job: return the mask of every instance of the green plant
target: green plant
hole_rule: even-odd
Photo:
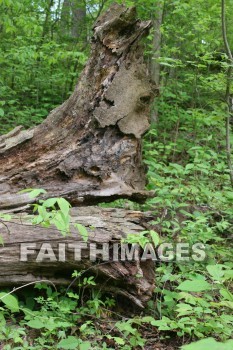
[[[154,247],[157,247],[160,241],[160,239],[158,233],[153,230],[145,230],[147,231],[142,231],[138,234],[137,235],[133,234],[128,234],[126,238],[124,239],[122,239],[122,243],[133,244],[137,244],[141,247],[144,248],[147,244],[152,243],[153,243]]]
[[[191,344],[182,346],[181,350],[205,350],[209,348],[209,349],[216,350],[231,350],[233,347],[233,340],[228,340],[228,341],[224,343],[218,342],[213,338],[207,338]]]
[[[0,336],[0,342],[2,341],[4,345],[3,350],[12,349],[12,345],[16,350],[18,345],[22,349],[39,349],[43,348],[52,349],[80,349],[82,350],[89,349],[90,343],[86,338],[90,336],[100,336],[94,326],[93,320],[97,319],[106,312],[106,308],[110,308],[114,306],[114,300],[109,298],[101,300],[99,293],[92,294],[88,300],[82,300],[83,296],[83,288],[95,285],[94,277],[82,277],[83,272],[74,272],[73,277],[78,277],[78,291],[70,290],[67,294],[65,290],[58,291],[46,283],[36,283],[35,288],[39,291],[41,295],[34,297],[35,303],[31,303],[30,294],[23,300],[19,301],[17,297],[11,294],[15,291],[9,292],[2,292],[0,298],[4,305],[0,310],[0,322],[2,332]],[[37,337],[33,341],[33,346],[29,346],[26,335],[34,332],[33,331],[37,333]],[[12,323],[9,327],[5,320],[12,314]],[[16,320],[18,314],[21,318],[18,325]],[[101,349],[97,342],[95,343],[96,349]],[[43,290],[46,295],[42,295]]]
[[[153,21],[153,29],[145,40],[145,58],[151,67],[154,62],[158,67],[160,94],[155,100],[153,108],[157,114],[156,122],[144,138],[143,156],[148,169],[148,188],[156,194],[142,206],[122,199],[115,201],[111,206],[137,210],[150,210],[154,218],[149,229],[136,236],[130,234],[125,241],[131,244],[138,244],[143,247],[146,243],[169,242],[173,244],[181,241],[191,244],[198,242],[205,244],[207,256],[205,262],[177,263],[161,263],[156,266],[156,289],[145,316],[126,319],[111,313],[112,301],[108,302],[95,291],[88,300],[84,300],[79,292],[71,291],[57,295],[49,289],[38,290],[43,298],[36,301],[37,309],[29,308],[27,318],[11,306],[20,307],[22,301],[11,295],[2,294],[0,318],[1,330],[0,339],[5,349],[45,349],[83,347],[91,345],[92,349],[129,349],[146,345],[141,326],[145,323],[153,336],[159,331],[160,338],[178,335],[177,343],[188,343],[197,338],[212,337],[193,344],[183,345],[182,349],[221,348],[233,347],[230,341],[221,344],[218,340],[225,340],[230,336],[232,320],[232,261],[230,247],[233,229],[233,218],[232,211],[233,193],[229,181],[229,162],[231,155],[229,151],[227,160],[225,149],[225,121],[227,117],[228,145],[233,142],[231,130],[230,75],[231,65],[223,49],[221,30],[221,3],[214,0],[167,1],[155,0],[126,0],[127,5],[136,5],[141,18]],[[64,101],[71,92],[88,54],[87,38],[91,36],[91,28],[96,16],[113,1],[86,0],[85,29],[79,37],[72,37],[73,11],[71,6],[75,1],[58,1],[54,3],[40,0],[0,0],[0,57],[1,72],[0,83],[0,134],[4,133],[19,124],[31,127],[41,122],[54,107]],[[41,225],[55,225],[64,234],[68,234],[70,221],[69,204],[53,199],[47,203],[39,202],[31,219]],[[35,341],[30,327],[26,323],[37,319],[48,324],[55,319],[55,329],[45,327],[37,330],[39,336]],[[233,47],[231,4],[226,1],[227,33],[229,46]],[[84,280],[82,274],[76,273],[77,287],[84,290],[95,287],[93,279]],[[86,242],[88,236],[87,228],[74,224]],[[3,213],[0,217],[4,223],[12,219],[12,214]],[[68,6],[67,17],[64,22],[63,3]],[[162,14],[162,22],[157,21],[158,4]],[[109,318],[110,326],[105,329],[100,326]],[[67,307],[62,319],[58,308],[64,309],[64,303]],[[160,33],[160,42],[154,38]],[[229,104],[226,112],[226,98]],[[64,322],[73,325],[66,327]],[[152,238],[149,232],[155,232]],[[60,329],[58,323],[63,322]]]
[[[199,338],[210,335],[214,332],[215,335],[224,340],[231,338],[233,319],[232,315],[233,303],[232,304],[233,296],[228,287],[229,283],[232,279],[232,274],[233,270],[228,266],[224,265],[208,265],[206,275],[209,281],[202,275],[194,272],[187,267],[180,267],[181,271],[174,274],[171,268],[162,267],[157,270],[162,272],[161,287],[156,287],[158,313],[160,320],[153,321],[153,325],[158,327],[160,331],[170,330],[177,332],[180,337],[186,334],[190,336],[195,336]],[[164,286],[170,283],[175,283],[173,281],[180,282],[174,290],[170,290]],[[186,279],[182,281],[185,275]],[[221,300],[218,299],[221,294]]]
[[[44,227],[49,227],[53,224],[60,232],[64,236],[70,233],[71,219],[70,211],[71,207],[70,203],[66,199],[62,198],[49,198],[45,200],[42,199],[38,200],[38,203],[32,205],[34,215],[30,215],[26,218],[29,219],[33,225],[40,225]],[[26,189],[19,192],[22,193],[28,193],[31,200],[41,195],[45,195],[46,191],[43,189]],[[79,232],[84,241],[87,242],[88,238],[88,232],[86,228],[82,225],[78,223],[73,223],[73,227],[75,227]],[[11,216],[2,216],[6,219],[10,220]]]

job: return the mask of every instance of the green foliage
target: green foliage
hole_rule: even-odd
[[[114,304],[114,300],[107,298],[100,300],[101,294],[99,293],[84,301],[82,298],[83,293],[82,288],[95,284],[93,280],[95,277],[81,278],[82,272],[78,274],[79,280],[78,282],[79,292],[71,291],[67,293],[64,291],[59,292],[55,291],[48,285],[38,283],[35,288],[41,291],[45,290],[45,296],[40,296],[34,297],[35,303],[31,303],[31,296],[26,294],[25,300],[18,302],[16,298],[12,293],[1,293],[0,300],[4,301],[5,307],[0,308],[0,323],[1,327],[0,342],[4,340],[3,350],[15,348],[26,349],[79,349],[84,350],[90,348],[90,341],[86,340],[88,336],[99,335],[95,329],[91,320],[100,317],[105,311],[106,307],[111,308]],[[15,318],[11,320],[12,325],[8,325],[5,320],[8,316],[8,308],[12,312],[20,314],[20,320],[18,324]],[[29,345],[25,335],[36,330],[38,336],[33,339],[33,345]],[[97,339],[94,343],[94,349],[102,349],[97,337]],[[90,320],[86,320],[89,315]],[[77,277],[77,273],[73,274]]]
[[[186,116],[184,127],[179,124],[179,129],[174,143],[173,135],[170,129],[170,124],[161,119],[159,123],[163,129],[163,134],[153,129],[148,133],[144,148],[149,177],[148,189],[155,191],[155,197],[147,202],[144,208],[152,210],[156,219],[152,222],[161,239],[173,243],[182,241],[191,244],[198,242],[205,244],[207,256],[203,263],[190,262],[186,264],[178,263],[174,266],[161,263],[157,270],[156,287],[155,291],[156,303],[149,302],[150,311],[156,317],[152,324],[163,334],[169,331],[175,332],[181,337],[202,338],[212,336],[225,341],[231,337],[233,320],[232,313],[232,271],[233,267],[229,249],[229,236],[233,231],[232,202],[231,198],[232,192],[229,181],[224,150],[216,152],[216,137],[220,137],[217,143],[221,144],[221,136],[215,136],[214,143],[212,137],[203,137],[204,128],[201,122],[196,129],[196,144],[189,138],[183,138],[191,126],[185,127],[191,120],[190,114],[184,111]],[[212,125],[212,133],[215,135]]]
[[[0,41],[0,61],[1,67],[0,90],[1,101],[0,102],[0,112],[1,124],[0,133],[3,133],[20,124],[26,127],[30,127],[39,123],[43,120],[54,107],[60,104],[69,96],[73,89],[76,79],[86,60],[88,51],[88,46],[81,41],[78,42],[71,34],[67,27],[67,35],[64,35],[67,25],[61,18],[62,7],[61,6],[62,2],[56,3],[50,7],[46,1],[40,0],[33,2],[26,0],[20,1],[0,1],[0,20],[1,24]]]
[[[87,242],[88,240],[88,232],[86,228],[84,228],[86,227],[78,223],[75,223],[74,226],[75,227],[77,228],[84,241]]]
[[[182,346],[181,350],[204,350],[208,349],[217,350],[232,350],[233,346],[233,340],[230,340],[224,343],[218,342],[213,338],[207,338],[191,344],[189,345]]]
[[[205,280],[201,280],[197,279],[198,280],[187,281],[189,280],[184,281],[176,288],[182,291],[191,292],[199,292],[206,291],[211,289],[211,285],[207,282]]]
[[[58,344],[58,349],[65,349],[69,350],[74,349],[86,350],[90,349],[91,345],[91,343],[89,342],[83,342],[76,338],[77,337],[70,336],[66,339],[61,340]]]
[[[232,334],[232,308],[233,300],[232,289],[233,267],[230,247],[233,230],[233,192],[229,182],[229,173],[225,151],[225,127],[226,109],[224,98],[226,83],[226,73],[229,63],[224,52],[221,34],[221,3],[214,0],[167,1],[155,0],[137,0],[136,5],[141,18],[154,20],[158,11],[158,4],[162,4],[163,10],[161,53],[153,60],[160,65],[160,95],[155,100],[155,109],[158,115],[157,122],[146,135],[144,142],[144,157],[148,170],[148,188],[156,193],[142,208],[130,201],[118,200],[113,205],[131,209],[150,210],[154,216],[152,228],[137,235],[128,235],[126,242],[144,247],[146,243],[153,243],[155,247],[162,242],[185,242],[192,244],[198,242],[205,244],[207,256],[204,262],[177,263],[173,264],[161,263],[156,267],[156,288],[144,316],[125,319],[110,313],[114,304],[113,299],[103,299],[99,292],[94,291],[94,278],[82,276],[81,272],[74,272],[78,288],[92,287],[91,298],[83,300],[81,292],[70,291],[66,294],[52,291],[51,287],[38,287],[41,295],[35,299],[36,307],[27,307],[14,295],[1,291],[0,323],[1,327],[0,341],[4,344],[2,349],[87,349],[121,349],[126,350],[146,347],[146,340],[141,332],[145,326],[161,338],[177,336],[186,343],[201,338],[206,338],[194,343],[181,346],[182,350],[221,349],[232,349],[232,341],[226,341]],[[91,34],[91,27],[97,15],[113,1],[86,0],[86,14],[81,35],[75,38],[72,34],[72,9],[67,17],[62,14],[62,2],[57,1],[51,8],[47,1],[11,0],[0,0],[0,63],[1,67],[0,88],[0,134],[20,124],[29,127],[39,124],[51,110],[69,96],[88,55],[89,48],[86,43]],[[70,205],[63,199],[53,198],[39,201],[34,205],[33,223],[47,227],[54,224],[63,235],[70,233]],[[152,30],[145,41],[145,55],[148,63],[156,50]],[[233,48],[231,1],[227,1],[227,24],[230,44]],[[110,331],[102,332],[99,319],[115,318]],[[85,242],[88,238],[88,230],[77,222],[74,226]],[[31,198],[46,194],[40,190],[29,191]],[[0,214],[0,220],[11,221],[12,215]],[[116,2],[132,5],[135,1],[128,0]],[[36,330],[38,337],[30,337],[30,330]],[[19,322],[14,318],[20,313]]]
[[[12,312],[15,312],[19,311],[19,306],[18,301],[15,296],[11,295],[12,294],[7,294],[3,292],[1,292],[0,295],[0,301],[2,301],[8,309],[9,308]]]
[[[160,241],[160,239],[158,233],[153,230],[148,230],[150,231],[142,231],[138,234],[137,235],[133,234],[128,234],[126,238],[124,239],[122,239],[122,243],[134,244],[138,244],[140,247],[144,248],[147,244],[152,243],[153,243],[154,247],[157,247]]]
[[[45,200],[38,200],[38,203],[32,205],[34,215],[29,215],[28,218],[32,224],[36,225],[40,225],[44,227],[49,227],[53,225],[58,229],[63,236],[64,236],[70,233],[71,219],[70,212],[71,206],[67,200],[63,198],[49,198]],[[28,193],[30,199],[33,199],[41,195],[46,195],[47,192],[43,189],[24,189],[18,193]],[[87,242],[88,238],[88,232],[86,228],[82,225],[78,223],[73,223],[73,227],[77,228],[84,241]],[[11,219],[12,216],[0,215],[0,217],[7,219]]]

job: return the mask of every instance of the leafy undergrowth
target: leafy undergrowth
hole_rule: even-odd
[[[232,296],[224,283],[228,280],[230,270],[221,268],[216,265],[207,265],[206,283],[200,274],[194,278],[194,274],[186,271],[182,277],[181,272],[163,271],[163,277],[158,280],[158,286],[155,291],[155,300],[150,302],[147,310],[137,316],[122,303],[118,304],[110,297],[102,296],[100,292],[93,289],[88,293],[84,293],[86,288],[95,286],[94,278],[82,277],[81,273],[74,272],[78,287],[74,290],[57,290],[54,286],[46,284],[37,284],[34,290],[26,288],[22,294],[14,295],[1,293],[0,297],[2,301],[0,342],[3,350],[14,349],[74,349],[87,350],[91,348],[96,350],[113,349],[129,350],[134,349],[149,349],[170,350],[176,349],[189,350],[199,350],[208,348],[222,350],[232,349],[232,341],[217,342],[212,338],[205,339],[197,344],[185,345],[195,338],[207,336],[211,333],[225,341],[229,337],[231,330],[230,326],[231,318],[228,308],[233,304],[227,300]],[[189,277],[190,282],[186,281],[179,283],[185,276]],[[221,293],[224,301],[216,301]],[[161,266],[157,271],[162,272]]]
[[[149,132],[144,144],[144,154],[148,168],[148,189],[155,191],[155,196],[143,206],[143,210],[151,210],[155,219],[149,227],[160,235],[160,243],[173,245],[169,252],[171,258],[169,262],[158,261],[156,269],[156,287],[154,293],[154,300],[150,300],[146,314],[155,317],[151,323],[156,329],[159,334],[160,339],[171,339],[171,348],[179,349],[182,343],[187,343],[191,345],[181,348],[186,350],[217,349],[233,349],[232,342],[226,343],[232,336],[232,330],[233,318],[232,314],[233,304],[232,284],[233,272],[232,251],[233,217],[233,193],[230,183],[223,141],[223,129],[213,141],[213,136],[203,137],[210,131],[202,126],[197,131],[195,141],[187,137],[189,116],[186,111],[186,120],[175,137],[176,141],[171,141],[174,137],[172,130],[167,130],[164,120],[154,129]],[[176,250],[177,243],[185,243],[190,250],[186,259],[181,260]],[[204,250],[204,255],[192,260],[192,247],[196,244],[200,244]],[[117,201],[114,205],[138,209],[132,202]],[[192,345],[190,343],[199,339],[203,340]],[[175,337],[177,344],[172,346]],[[212,129],[213,134],[217,131]]]
[[[206,259],[180,261],[178,253],[170,262],[160,261],[156,262],[156,289],[147,309],[139,316],[120,307],[117,302],[93,291],[91,295],[83,293],[89,283],[94,288],[94,279],[79,279],[81,291],[57,291],[49,285],[37,285],[36,290],[23,289],[23,294],[5,294],[9,291],[2,290],[0,296],[0,348],[4,350],[11,349],[126,349],[169,350],[177,349],[188,350],[233,350],[231,338],[233,298],[232,291],[233,265],[231,256],[232,250],[231,243],[233,235],[233,192],[230,184],[225,149],[225,130],[226,108],[225,100],[226,78],[229,62],[223,51],[220,24],[220,3],[214,0],[182,1],[163,2],[155,0],[126,1],[127,5],[137,3],[138,10],[142,18],[149,19],[158,11],[158,3],[164,3],[161,32],[162,36],[160,58],[160,95],[157,99],[155,110],[159,117],[156,124],[147,135],[144,144],[144,158],[148,168],[148,189],[155,191],[155,196],[142,207],[134,203],[122,200],[109,204],[131,209],[150,210],[154,215],[154,220],[148,229],[158,233],[161,243],[176,244],[182,242],[190,247],[197,243],[205,245]],[[74,38],[69,29],[72,19],[58,21],[61,4],[66,2],[56,1],[49,9],[46,1],[9,1],[0,1],[2,26],[1,31],[1,59],[2,67],[0,83],[1,100],[0,104],[1,134],[20,124],[29,127],[39,124],[50,111],[70,95],[76,80],[87,58],[86,38]],[[58,211],[52,208],[56,199],[40,203],[35,223],[54,224],[65,234],[69,225],[68,207],[64,201],[57,200]],[[90,30],[100,2],[87,0],[91,10],[86,12],[86,25]],[[149,62],[155,51],[153,32],[147,37],[146,54]],[[232,26],[231,5],[227,4],[229,39],[232,47]],[[86,240],[86,232],[82,226],[77,226],[79,231]],[[49,20],[43,21],[48,10]],[[66,15],[72,16],[72,8]],[[141,240],[147,239],[143,233]],[[111,0],[101,2],[109,4]]]
[[[77,287],[74,291],[57,290],[52,286],[45,284],[37,284],[35,289],[19,294],[6,294],[7,290],[0,293],[1,305],[0,322],[1,326],[0,341],[3,350],[14,349],[94,349],[98,350],[111,349],[128,350],[132,349],[187,350],[200,350],[204,349],[233,350],[233,345],[231,340],[233,320],[232,312],[233,306],[232,284],[233,270],[230,245],[233,231],[233,215],[232,211],[233,193],[229,183],[229,176],[225,162],[224,153],[215,153],[209,144],[192,146],[185,152],[179,152],[178,144],[170,143],[165,145],[157,140],[156,132],[152,130],[148,135],[144,146],[149,180],[148,189],[155,191],[155,196],[140,209],[153,211],[154,220],[149,223],[150,229],[157,232],[161,243],[172,244],[173,249],[169,251],[170,261],[156,261],[156,288],[146,310],[139,315],[128,309],[126,305],[121,305],[109,296],[103,296],[95,287],[94,277],[87,278],[76,272],[74,276],[77,280]],[[175,252],[176,243],[186,243],[190,247],[197,243],[203,245],[205,249],[194,259],[180,259],[180,255]],[[116,201],[113,205],[136,209],[140,207],[128,201]],[[201,259],[205,251],[205,260]],[[91,292],[84,292],[91,288]]]
[[[149,133],[145,145],[145,154],[149,177],[148,189],[155,191],[155,196],[144,206],[145,210],[151,210],[156,218],[152,224],[152,228],[160,234],[161,241],[175,244],[181,242],[187,243],[190,248],[197,243],[202,245],[205,249],[205,260],[200,257],[199,261],[191,259],[181,260],[177,258],[171,263],[161,263],[157,268],[157,273],[155,295],[155,302],[151,301],[150,306],[159,320],[155,322],[162,334],[171,331],[188,342],[200,338],[213,337],[220,341],[225,341],[231,338],[233,319],[232,315],[233,303],[232,287],[233,269],[232,257],[233,212],[232,208],[233,200],[233,192],[230,184],[224,149],[219,148],[221,141],[221,135],[213,141],[212,136],[202,137],[208,131],[201,127],[195,142],[184,136],[180,130],[175,142],[161,142],[161,136],[154,129]],[[232,349],[233,344],[214,345],[214,339],[207,339],[203,342],[186,348],[200,350],[205,348]],[[189,130],[184,121],[183,131]],[[188,123],[190,120],[186,114]]]
[[[179,110],[175,116],[169,111],[147,135],[144,144],[144,158],[148,168],[148,190],[153,190],[155,195],[142,206],[125,200],[120,200],[107,205],[153,212],[154,221],[148,223],[148,230],[139,237],[139,244],[148,241],[147,232],[156,232],[160,244],[170,244],[167,255],[169,261],[160,260],[156,261],[156,277],[154,294],[146,309],[139,316],[109,297],[102,296],[100,292],[95,290],[94,278],[86,279],[79,276],[77,289],[66,292],[47,285],[35,287],[37,292],[24,293],[24,296],[14,294],[6,295],[6,291],[1,291],[0,334],[0,342],[3,350],[14,349],[94,349],[98,350],[111,349],[128,350],[132,349],[189,350],[215,349],[232,350],[233,301],[232,282],[233,274],[232,249],[231,244],[233,232],[233,193],[229,179],[229,174],[224,147],[224,130],[221,119],[214,124],[210,114],[204,116],[200,111],[196,118],[195,135],[190,132],[195,110]],[[39,214],[35,219],[35,223],[51,224],[51,220],[63,232],[68,231],[69,221],[69,205],[60,199],[50,199],[35,207]],[[188,251],[186,259],[181,260],[181,252],[177,250],[177,243],[186,244]],[[77,228],[86,240],[86,234],[81,226]],[[196,244],[202,245],[197,252],[193,250]],[[87,287],[91,287],[91,294],[86,293]]]

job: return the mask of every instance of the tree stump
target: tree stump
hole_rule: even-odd
[[[98,19],[94,26],[91,55],[71,97],[60,106],[53,110],[42,124],[32,129],[26,130],[19,126],[7,134],[0,136],[0,210],[22,212],[36,199],[31,199],[27,193],[17,193],[24,188],[44,188],[48,193],[41,198],[64,197],[74,206],[88,206],[73,210],[73,219],[88,227],[95,226],[89,237],[89,243],[105,243],[111,246],[118,242],[130,232],[137,234],[144,229],[139,221],[148,214],[118,209],[102,209],[90,206],[103,201],[108,202],[118,198],[129,198],[136,201],[142,201],[152,194],[144,190],[146,181],[145,170],[142,160],[141,136],[149,129],[149,115],[151,101],[157,90],[149,80],[143,60],[143,50],[139,40],[149,32],[151,21],[143,22],[137,19],[135,8],[126,8],[122,5],[115,4]],[[70,277],[73,270],[86,270],[97,275],[98,284],[104,291],[124,295],[140,307],[144,306],[150,297],[154,286],[154,270],[152,261],[111,261],[100,263],[92,262],[85,254],[80,262],[72,261],[72,252],[68,251],[66,261],[55,260],[44,262],[35,261],[31,254],[29,261],[20,261],[20,244],[34,244],[35,252],[40,251],[40,245],[44,242],[53,244],[55,253],[59,255],[59,244],[68,245],[82,239],[74,232],[64,238],[52,228],[44,228],[25,224],[20,213],[12,222],[1,221],[1,231],[4,241],[4,247],[0,249],[0,286],[13,286],[46,278],[58,284],[68,284],[72,281]]]
[[[17,127],[8,134],[0,137],[0,209],[22,206],[31,202],[27,194],[17,194],[24,188],[44,188],[48,193],[48,197],[64,197],[74,205],[84,205],[97,203],[101,201],[111,201],[117,198],[129,198],[140,201],[146,198],[150,194],[144,191],[145,183],[145,173],[142,161],[141,137],[149,127],[149,111],[154,89],[149,80],[143,60],[142,48],[139,42],[141,37],[147,33],[152,23],[137,21],[135,8],[126,8],[122,5],[114,5],[98,19],[94,27],[91,56],[71,97],[59,107],[53,110],[44,122],[33,129],[27,130]]]

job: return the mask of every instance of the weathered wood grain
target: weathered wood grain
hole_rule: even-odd
[[[93,276],[94,274],[97,285],[96,287],[104,292],[108,292],[114,295],[119,294],[125,296],[138,306],[143,307],[150,298],[154,287],[154,263],[151,261],[121,261],[121,256],[118,261],[113,261],[111,254],[111,248],[114,243],[118,243],[130,233],[137,234],[144,230],[143,223],[151,219],[149,214],[139,212],[120,209],[105,209],[91,206],[72,209],[72,227],[75,222],[83,224],[87,229],[89,233],[87,248],[82,250],[81,261],[76,261],[74,257],[74,249],[67,246],[83,242],[82,238],[76,229],[72,228],[71,234],[64,237],[57,231],[55,227],[45,228],[38,226],[32,225],[26,220],[27,214],[18,214],[13,217],[10,222],[4,221],[0,221],[0,231],[4,244],[0,249],[0,287],[7,286],[15,287],[22,284],[47,279],[56,284],[63,285],[68,285],[72,283],[71,273],[75,270],[82,271],[86,270],[86,275]],[[109,261],[103,261],[102,255],[98,255],[96,261],[90,261],[90,244],[97,244],[97,248],[101,248],[104,243],[109,243],[110,249]],[[45,259],[42,261],[35,261],[43,244],[48,244],[52,247],[56,260]],[[25,244],[36,252],[28,255],[28,261],[22,261],[22,244]],[[59,261],[59,244],[62,249],[65,244],[65,256],[61,255],[65,261]]]
[[[149,127],[149,115],[150,105],[155,90],[147,75],[146,67],[143,62],[143,51],[139,41],[147,33],[152,23],[137,20],[135,8],[126,8],[122,5],[115,4],[101,17],[97,21],[94,27],[91,55],[71,97],[60,106],[52,111],[42,124],[31,130],[26,131],[18,127],[8,134],[0,137],[0,209],[22,206],[31,202],[27,194],[18,194],[19,190],[26,188],[45,188],[48,192],[47,197],[66,197],[74,206],[98,203],[102,201],[111,201],[117,198],[128,198],[138,201],[144,201],[151,193],[144,191],[146,181],[144,166],[142,160],[141,137]]]

